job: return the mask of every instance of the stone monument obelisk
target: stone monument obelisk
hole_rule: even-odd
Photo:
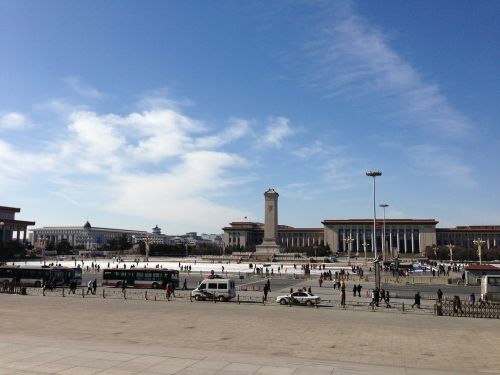
[[[278,199],[279,195],[272,187],[264,193],[265,201],[265,213],[264,232],[264,236],[262,244],[256,246],[256,259],[265,260],[270,260],[274,254],[279,253],[279,246],[276,242],[278,234]]]

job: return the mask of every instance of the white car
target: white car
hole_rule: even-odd
[[[307,292],[298,291],[290,294],[278,296],[275,301],[283,305],[292,303],[295,304],[304,304],[310,306],[314,305],[319,304],[321,300],[319,296],[316,296]]]

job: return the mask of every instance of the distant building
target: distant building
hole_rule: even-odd
[[[438,221],[434,219],[386,219],[385,238],[383,228],[383,220],[377,218],[376,225],[376,233],[377,249],[381,250],[383,240],[389,254],[421,254],[429,247],[451,244],[465,248],[475,248],[474,240],[480,239],[485,241],[484,249],[500,248],[500,225],[472,226],[458,226],[454,228],[436,228]],[[346,239],[353,238],[351,250],[358,253],[363,253],[365,243],[368,252],[372,252],[372,241],[373,219],[329,219],[322,221],[323,228],[296,228],[280,225],[278,227],[278,245],[291,251],[295,248],[322,245],[328,246],[333,252],[347,252]],[[225,247],[252,248],[262,243],[264,233],[263,224],[256,222],[232,222],[228,227],[224,227],[223,241]]]
[[[464,267],[465,274],[465,284],[470,285],[480,284],[482,277],[486,275],[492,275],[496,276],[500,275],[500,268],[495,265],[488,265],[472,264]]]
[[[67,241],[71,246],[75,247],[80,246],[86,249],[91,249],[101,247],[106,244],[111,240],[126,236],[128,240],[132,242],[134,237],[137,238],[147,237],[148,232],[144,231],[111,228],[93,227],[88,221],[82,226],[45,227],[33,229],[34,246],[41,247],[46,246],[49,244],[57,245],[60,241]]]
[[[238,247],[243,248],[250,247],[252,248],[262,243],[264,234],[264,224],[256,222],[232,222],[229,227],[223,227],[224,232],[223,239],[225,247]],[[324,236],[324,228],[298,228],[282,225],[278,225],[277,243],[280,247],[290,249],[302,247],[311,247],[325,245]]]
[[[500,245],[500,225],[487,225],[483,226],[459,226],[452,228],[436,228],[437,240],[437,246],[443,246],[449,244],[465,248],[471,248],[475,247],[473,240],[481,239],[485,241],[485,248],[489,249],[492,248],[498,248]]]
[[[34,221],[24,221],[15,219],[15,214],[21,212],[20,208],[8,207],[4,206],[0,206],[0,241],[3,243],[16,239],[19,243],[21,240],[24,244],[26,242],[28,226],[36,225]]]
[[[137,243],[142,242],[152,244],[162,245],[171,244],[172,242],[170,237],[166,235],[161,233],[161,227],[160,229],[157,224],[152,230],[152,233],[145,232],[141,234],[136,234],[132,235],[132,243]]]
[[[377,219],[376,233],[377,249],[382,250],[382,244],[385,239],[385,247],[390,254],[409,253],[423,253],[428,246],[431,247],[436,244],[436,224],[439,222],[434,219],[386,219],[385,237],[383,229],[383,220]],[[364,243],[366,243],[367,251],[372,251],[372,245],[373,219],[347,219],[345,220],[323,220],[326,241],[330,248],[334,251],[342,252],[347,251],[346,239],[350,238],[354,240],[351,249],[353,252],[364,253]]]

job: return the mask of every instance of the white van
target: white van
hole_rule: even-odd
[[[217,299],[220,301],[228,301],[236,296],[235,282],[231,279],[205,279],[200,283],[198,287],[191,292],[191,296],[197,301],[211,299],[209,300]]]

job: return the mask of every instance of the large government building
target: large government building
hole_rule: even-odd
[[[43,227],[33,230],[33,244],[37,247],[41,248],[50,244],[56,245],[62,241],[67,241],[72,247],[81,247],[87,249],[91,249],[98,248],[106,244],[111,240],[126,236],[129,241],[134,242],[148,241],[151,243],[158,243],[162,244],[167,242],[168,236],[161,234],[161,229],[156,226],[151,234],[146,231],[119,229],[114,228],[92,227],[88,221],[82,226]]]
[[[423,253],[426,248],[436,245],[441,246],[450,244],[466,248],[474,247],[473,241],[477,239],[485,240],[485,248],[500,248],[500,226],[458,226],[454,228],[436,228],[438,221],[434,219],[385,219],[385,237],[382,219],[377,219],[376,226],[376,232],[377,250],[382,249],[382,244],[385,240],[385,248],[393,255],[400,253]],[[293,251],[300,248],[323,245],[328,247],[334,252],[344,252],[348,250],[347,239],[352,238],[351,251],[363,254],[365,245],[368,252],[372,252],[372,241],[373,219],[327,219],[322,221],[323,226],[315,228],[296,228],[278,224],[278,231],[277,242],[283,250]],[[233,222],[223,228],[224,234],[224,246],[228,247],[252,250],[257,245],[263,242],[264,224],[256,222]]]

